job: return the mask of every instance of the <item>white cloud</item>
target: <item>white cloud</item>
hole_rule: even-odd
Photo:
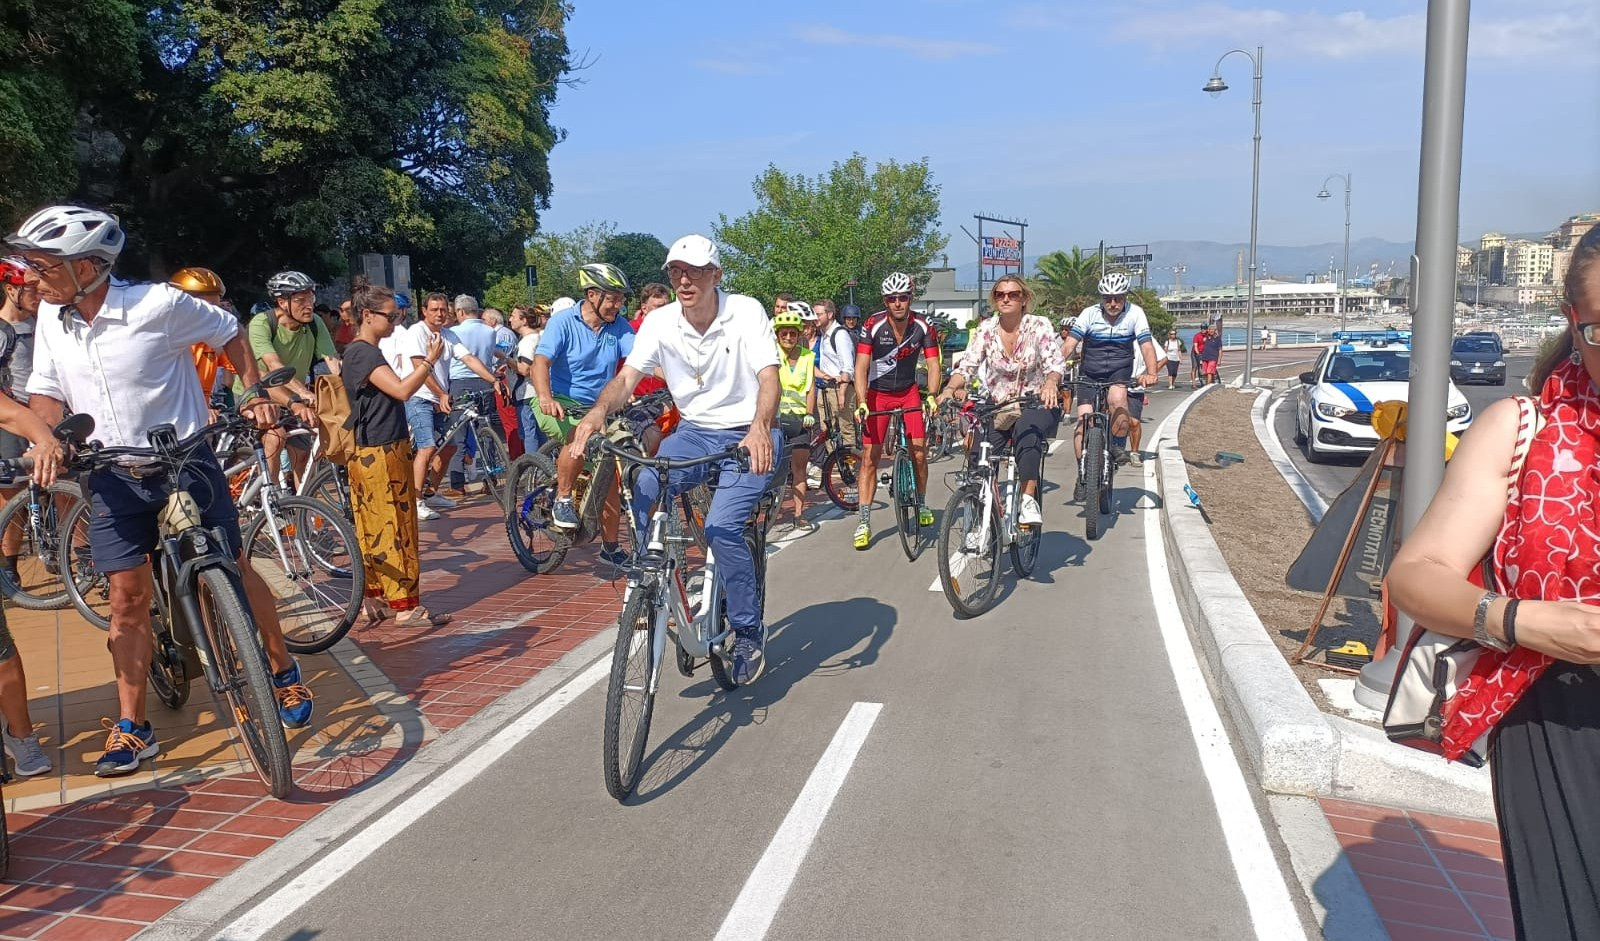
[[[1221,42],[1268,46],[1279,62],[1285,56],[1344,59],[1420,54],[1424,48],[1427,15],[1421,8],[1389,15],[1356,10],[1331,13],[1209,4],[1183,7],[1144,6],[1123,17],[1113,27],[1116,37],[1160,50]],[[1515,4],[1481,4],[1470,24],[1469,49],[1474,57],[1508,59],[1553,56],[1588,56],[1600,41],[1600,5],[1591,0],[1528,0]]]
[[[821,45],[875,47],[903,52],[920,59],[947,60],[970,55],[987,55],[1000,51],[994,44],[956,40],[944,40],[885,33],[854,33],[826,25],[813,25],[797,28],[796,37],[801,41]]]

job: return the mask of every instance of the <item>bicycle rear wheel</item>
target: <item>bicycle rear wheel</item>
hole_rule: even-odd
[[[765,575],[767,567],[765,527],[753,525],[746,528],[744,538],[753,560],[756,579],[756,605],[758,620],[764,621]],[[731,656],[725,658],[712,651],[709,660],[713,677],[723,691],[733,691],[741,685],[734,679]],[[719,615],[719,628],[727,630],[726,599],[724,594],[722,603],[723,607]]]
[[[953,493],[940,522],[937,549],[941,589],[954,610],[962,616],[975,617],[986,611],[994,603],[999,582],[999,543],[997,527],[992,521],[984,535],[985,514],[981,493],[970,487],[964,487]]]
[[[903,550],[909,561],[915,561],[921,550],[920,522],[918,518],[918,504],[913,463],[909,453],[903,450],[896,454],[894,480],[894,502],[898,533]]]
[[[334,507],[312,499],[286,496],[277,498],[274,509],[276,526],[268,526],[269,518],[266,513],[257,514],[243,535],[247,562],[263,580],[275,597],[287,647],[297,653],[317,653],[328,649],[346,635],[360,613],[365,590],[365,570],[358,540],[353,528]]]
[[[281,799],[289,794],[293,786],[291,761],[271,679],[271,671],[254,622],[248,611],[240,584],[225,570],[214,568],[200,572],[195,586],[202,630],[209,641],[222,688],[212,690],[219,716],[233,723],[250,762],[273,797]]]
[[[345,519],[353,523],[354,518],[349,489],[348,478],[343,469],[323,459],[310,474],[300,495],[310,499],[314,499],[339,510]]]
[[[110,630],[109,578],[95,569],[89,541],[89,504],[85,501],[75,505],[61,520],[60,569],[64,574],[64,587],[73,606],[92,625],[102,630]]]
[[[1102,494],[1107,466],[1107,443],[1104,429],[1092,426],[1084,429],[1083,446],[1083,474],[1085,498],[1083,504],[1086,538],[1091,541],[1097,539],[1101,533],[1101,518],[1104,508]]]
[[[1030,577],[1036,569],[1043,531],[1042,523],[1027,525],[1018,524],[1016,540],[1010,545],[1010,554],[1013,566],[1020,577]],[[1043,488],[1041,480],[1038,489],[1038,495],[1042,498]],[[1036,498],[1042,515],[1044,503]],[[1019,486],[1017,500],[1021,501],[1021,491]]]
[[[654,697],[649,687],[654,672],[652,636],[657,615],[656,594],[650,587],[634,585],[619,619],[606,699],[603,740],[603,769],[607,793],[620,802],[634,792],[648,735]]]
[[[503,509],[507,509],[507,472],[510,463],[507,450],[501,438],[487,421],[483,421],[474,429],[477,448],[476,463],[489,494],[496,504]]]
[[[510,505],[507,511],[505,524],[509,541],[514,554],[525,569],[536,574],[547,574],[558,568],[563,561],[570,543],[553,525],[553,511],[556,489],[556,477],[554,465],[548,457],[539,453],[526,453],[512,464],[507,476]]]
[[[71,604],[61,572],[60,544],[61,522],[76,503],[82,502],[81,488],[75,483],[62,481],[53,485],[41,494],[37,526],[32,516],[32,500],[29,488],[22,489],[0,508],[0,533],[13,534],[19,539],[14,573],[9,567],[0,567],[0,592],[20,607],[33,610],[46,610],[66,607]]]
[[[859,489],[860,457],[857,452],[842,448],[831,453],[825,461],[822,468],[823,487],[830,500],[839,508],[847,512],[855,512],[859,507]]]

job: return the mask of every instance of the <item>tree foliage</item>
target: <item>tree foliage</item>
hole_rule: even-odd
[[[416,283],[478,286],[487,271],[513,267],[551,192],[547,154],[562,136],[548,116],[561,80],[571,67],[564,29],[570,9],[562,0],[298,0],[292,4],[222,0],[60,0],[11,0],[0,15],[0,40],[13,56],[0,71],[0,166],[8,182],[6,222],[42,201],[70,199],[108,206],[122,216],[131,236],[124,271],[158,278],[187,263],[213,266],[233,284],[257,284],[271,270],[292,265],[323,278],[342,273],[352,255],[368,251],[409,253]]]
[[[537,266],[539,282],[534,293],[535,302],[548,304],[558,297],[582,298],[578,278],[578,267],[601,257],[602,246],[615,235],[615,224],[604,221],[591,221],[567,232],[537,234],[530,239],[524,251],[525,264]],[[485,294],[490,304],[504,309],[528,299],[524,268],[519,267],[491,283]]]
[[[879,299],[878,287],[883,277],[894,270],[916,275],[944,248],[948,240],[936,230],[940,212],[939,192],[926,160],[904,164],[888,161],[869,170],[865,159],[858,153],[814,178],[787,174],[772,165],[753,183],[758,207],[734,220],[722,214],[712,232],[720,246],[729,288],[767,300],[786,290],[807,301],[827,297],[841,303],[847,296],[846,281],[857,279],[857,302],[869,312]]]
[[[600,245],[599,260],[613,264],[623,271],[635,293],[645,283],[666,281],[665,273],[661,269],[667,254],[667,246],[656,236],[645,233],[623,233],[608,237]]]

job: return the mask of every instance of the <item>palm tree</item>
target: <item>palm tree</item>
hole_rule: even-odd
[[[1074,315],[1097,296],[1100,262],[1097,255],[1084,253],[1078,246],[1074,246],[1070,253],[1062,251],[1051,252],[1038,258],[1033,283],[1040,308],[1050,311],[1058,317]]]

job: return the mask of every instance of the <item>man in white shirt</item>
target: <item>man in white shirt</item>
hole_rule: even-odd
[[[94,436],[109,447],[150,447],[149,430],[161,424],[172,424],[180,440],[207,426],[207,401],[194,366],[192,347],[200,343],[222,351],[239,370],[248,391],[259,383],[258,368],[233,315],[166,284],[132,284],[110,280],[110,270],[125,241],[118,219],[105,212],[58,205],[38,212],[5,240],[38,275],[41,299],[33,371],[27,383],[30,409],[52,427],[63,419],[66,402],[95,420]],[[137,479],[119,467],[96,471],[83,482],[92,510],[88,538],[96,568],[109,579],[111,613],[108,647],[114,663],[120,715],[94,772],[103,778],[131,773],[160,749],[145,715],[147,679],[153,654],[150,611],[154,585],[148,559],[158,540],[158,518],[166,503],[162,489],[149,479]],[[303,727],[311,719],[312,697],[285,645],[274,596],[251,566],[240,562],[241,580],[271,665],[281,721],[288,727]],[[216,457],[203,450],[177,477],[200,505],[202,525],[222,531],[236,557],[242,554],[238,515]],[[264,427],[277,418],[271,403],[241,403],[241,409],[259,412]],[[36,464],[36,476],[46,485],[56,472],[54,466]]]
[[[421,321],[405,332],[405,339],[397,342],[394,348],[409,359],[409,367],[399,374],[403,380],[414,368],[423,368],[428,343],[436,334],[444,341],[445,349],[422,387],[406,404],[406,414],[415,446],[414,471],[417,492],[426,496],[418,505],[419,520],[437,519],[436,509],[454,507],[454,501],[431,490],[428,485],[431,473],[435,480],[449,463],[455,444],[440,439],[448,427],[451,409],[450,394],[450,368],[455,361],[460,361],[469,373],[494,386],[497,380],[478,357],[462,343],[450,326],[453,319],[449,298],[438,292],[427,295]]]
[[[748,468],[732,458],[723,462],[704,528],[724,583],[729,624],[736,634],[732,647],[734,680],[742,685],[756,680],[764,667],[765,632],[754,560],[743,538],[745,522],[760,497],[772,485],[775,455],[782,449],[775,423],[779,399],[778,349],[772,327],[760,302],[747,296],[726,294],[717,289],[722,277],[718,247],[704,236],[688,235],[673,244],[664,267],[679,299],[647,317],[619,374],[605,386],[595,404],[573,431],[571,449],[581,455],[588,439],[602,429],[606,416],[622,407],[639,381],[659,369],[679,410],[682,422],[662,443],[656,456],[676,460],[712,455],[736,445],[749,451]],[[633,511],[641,533],[661,489],[658,474],[641,473],[635,484]],[[695,486],[709,474],[709,466],[674,472],[669,485],[674,493]]]
[[[812,305],[819,318],[819,333],[816,372],[819,392],[825,392],[830,398],[835,415],[842,421],[849,411],[845,402],[845,390],[853,379],[856,340],[848,329],[836,322],[834,301],[821,298]]]

